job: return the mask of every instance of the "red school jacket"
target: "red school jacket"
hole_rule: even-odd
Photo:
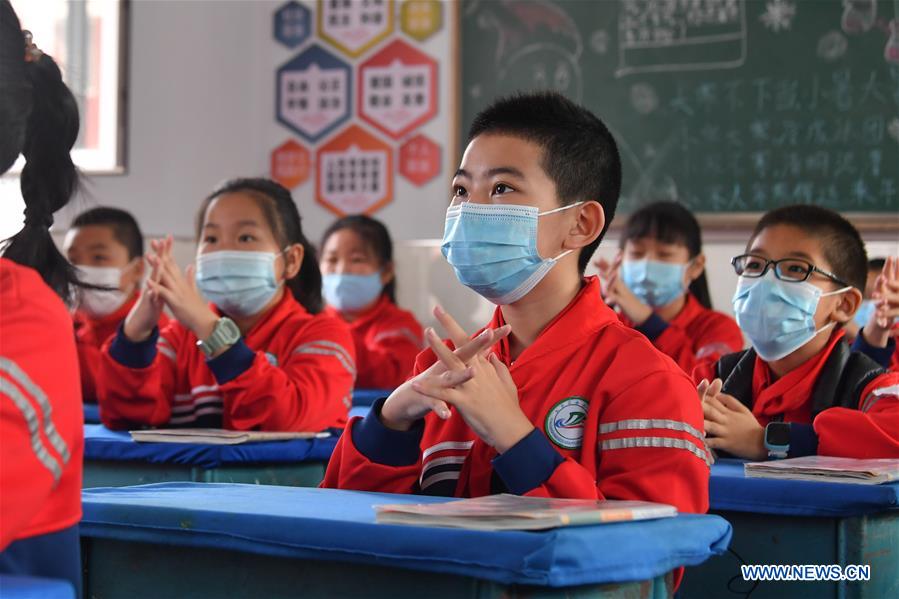
[[[85,401],[96,401],[97,394],[96,384],[102,352],[102,346],[110,337],[114,336],[118,328],[124,321],[139,298],[138,291],[115,312],[101,318],[94,318],[83,311],[76,311],[73,318],[75,328],[76,344],[78,352],[82,394]],[[165,328],[169,320],[167,316],[163,313],[160,317],[159,325],[160,329]]]
[[[706,512],[708,505],[709,454],[703,440],[701,407],[690,379],[668,358],[660,353],[642,336],[620,323],[615,313],[601,302],[597,278],[589,277],[578,296],[544,329],[536,341],[511,364],[508,343],[504,340],[493,348],[508,366],[518,389],[521,406],[536,429],[502,456],[478,437],[455,410],[446,422],[430,414],[409,432],[390,431],[379,422],[380,401],[365,419],[353,418],[336,447],[322,487],[463,497],[474,497],[502,492],[563,498],[636,499],[671,503],[684,512]],[[436,360],[430,349],[419,356],[414,373],[420,373]],[[495,328],[505,324],[499,307],[488,327]]]
[[[0,257],[0,552],[14,541],[60,531],[76,524],[81,519],[81,498],[83,439],[83,414],[72,320],[63,302],[43,281],[37,272]]]
[[[366,389],[394,389],[405,381],[412,371],[416,357],[423,347],[423,329],[412,313],[398,307],[386,295],[382,296],[374,306],[355,320],[348,323],[355,344],[357,371],[356,387]],[[325,310],[334,317],[341,318],[340,312],[331,306]]]
[[[176,320],[158,335],[139,343],[131,343],[121,331],[104,345],[98,388],[102,420],[107,427],[119,429],[136,426],[215,427],[237,430],[295,431],[316,431],[346,424],[355,374],[353,343],[346,324],[325,314],[311,315],[286,291],[282,300],[240,341],[216,358],[208,361],[196,345],[197,336]]]
[[[621,321],[646,335],[656,348],[672,358],[686,373],[690,373],[701,363],[715,363],[721,356],[741,350],[744,344],[742,333],[734,319],[722,313],[704,307],[692,294],[688,293],[685,306],[669,323],[654,313],[641,326],[635,326],[624,315],[620,315]]]
[[[899,373],[891,372],[881,374],[865,385],[858,399],[858,409],[834,407],[823,410],[813,420],[811,402],[813,391],[828,358],[842,342],[845,331],[839,330],[832,335],[828,343],[821,352],[776,381],[766,362],[756,356],[752,374],[752,411],[761,425],[765,426],[775,418],[799,426],[791,428],[791,452],[794,445],[794,433],[799,436],[803,446],[809,447],[819,455],[858,458],[899,458]],[[697,383],[703,379],[711,380],[717,376],[717,364],[705,364],[694,370],[693,377]]]

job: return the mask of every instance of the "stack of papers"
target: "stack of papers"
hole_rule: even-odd
[[[669,505],[635,501],[607,501],[529,497],[503,494],[470,499],[430,504],[375,505],[377,523],[460,528],[479,530],[537,530],[573,526],[593,525],[614,522],[664,518],[677,516],[676,508]]]
[[[865,484],[881,484],[899,480],[899,459],[858,459],[820,456],[806,456],[797,458],[744,464],[744,472],[747,477],[846,483]]]
[[[221,445],[233,445],[251,442],[276,441],[303,439],[325,438],[331,435],[326,432],[278,432],[238,431],[209,428],[183,428],[179,429],[154,429],[130,431],[132,439],[137,442],[172,443],[210,444]]]

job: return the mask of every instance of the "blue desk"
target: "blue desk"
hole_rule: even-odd
[[[324,439],[300,440],[254,443],[238,445],[213,445],[158,443],[135,443],[125,431],[111,431],[100,425],[85,425],[84,473],[83,488],[114,487],[171,481],[226,482],[294,486],[317,486],[322,479],[328,461],[338,439],[337,435]]]
[[[0,598],[5,599],[76,599],[74,589],[69,581],[24,576],[4,575],[0,576]]]
[[[84,515],[80,528],[88,567],[85,594],[97,597],[184,596],[185,589],[203,589],[208,596],[249,597],[277,597],[301,591],[303,597],[383,596],[400,597],[495,597],[514,595],[509,589],[532,589],[521,594],[605,597],[665,597],[670,589],[670,570],[683,565],[697,564],[727,548],[731,525],[716,516],[683,515],[673,519],[570,528],[539,532],[491,532],[375,525],[373,504],[447,501],[439,498],[318,489],[212,484],[173,483],[114,489],[91,489],[83,491]]]
[[[352,402],[353,406],[370,407],[373,403],[379,399],[388,397],[392,392],[392,390],[370,389],[354,389],[352,396]]]
[[[688,569],[682,591],[682,597],[734,596],[735,591],[748,592],[754,584],[742,581],[740,564],[858,564],[871,566],[871,580],[866,582],[760,582],[751,595],[752,599],[799,597],[899,597],[899,483],[884,485],[845,484],[746,478],[743,473],[743,461],[723,460],[713,466],[710,482],[711,512],[722,516],[734,525],[734,537],[730,553],[712,559],[698,567]]]

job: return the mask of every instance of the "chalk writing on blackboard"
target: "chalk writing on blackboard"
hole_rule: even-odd
[[[744,0],[697,0],[693,2],[656,2],[652,0],[622,0],[618,18],[619,65],[616,73],[617,77],[639,73],[710,70],[739,67],[745,62],[747,47],[746,17]]]

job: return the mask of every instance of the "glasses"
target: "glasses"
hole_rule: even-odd
[[[794,258],[775,260],[769,260],[765,258],[749,254],[744,254],[733,258],[731,262],[737,275],[748,278],[759,278],[765,275],[770,267],[774,266],[774,273],[777,279],[789,282],[804,282],[814,273],[819,273],[844,286],[850,286],[832,273],[822,270],[805,260]]]

